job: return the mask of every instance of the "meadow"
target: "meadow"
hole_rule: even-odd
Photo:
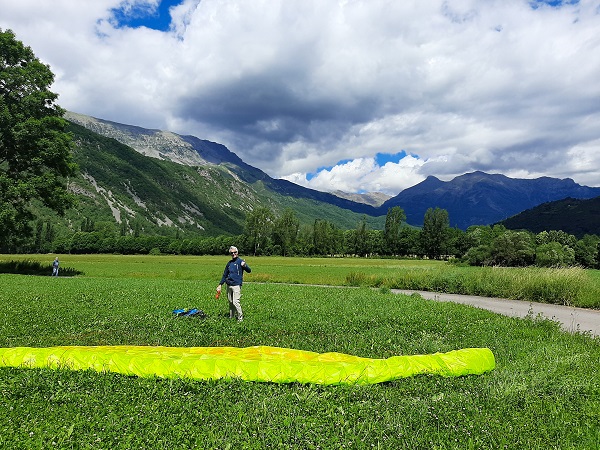
[[[246,320],[241,324],[227,319],[227,301],[213,297],[227,257],[126,256],[110,255],[60,255],[63,267],[77,268],[83,275],[64,277],[0,274],[0,347],[71,345],[245,346],[267,345],[322,352],[333,351],[374,358],[440,352],[469,347],[489,347],[495,354],[497,367],[484,375],[451,378],[423,375],[370,386],[330,386],[244,382],[240,380],[195,381],[129,377],[115,374],[65,370],[0,368],[0,448],[155,449],[322,448],[499,449],[598,449],[600,440],[600,339],[581,333],[567,334],[554,322],[537,318],[510,318],[464,305],[436,302],[389,292],[398,280],[433,279],[435,274],[447,271],[446,289],[492,289],[494,272],[465,276],[472,268],[450,267],[442,262],[350,259],[246,258],[253,272],[246,276],[242,300]],[[565,296],[564,284],[586,281],[573,298],[581,299],[595,290],[595,272],[549,272],[502,275],[546,279],[545,288],[532,290],[554,302]],[[173,309],[197,306],[207,313],[206,319],[173,317]],[[0,258],[36,260],[50,264],[53,255],[7,255]],[[473,275],[487,281],[477,288]],[[567,280],[551,284],[558,276]]]

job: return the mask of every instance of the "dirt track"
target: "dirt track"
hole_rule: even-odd
[[[410,295],[416,293],[427,299],[439,301],[447,301],[469,305],[513,317],[524,317],[531,315],[535,317],[539,315],[560,323],[563,329],[570,332],[589,332],[594,336],[600,336],[600,310],[594,310],[558,305],[546,304],[515,300],[482,297],[463,295],[436,293],[423,291],[403,290],[395,290],[391,292]]]

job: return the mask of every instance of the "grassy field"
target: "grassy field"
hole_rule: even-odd
[[[142,257],[61,255],[62,265],[85,272],[80,277],[55,277],[0,274],[0,347],[71,345],[247,346],[270,345],[322,352],[333,351],[374,358],[440,352],[469,347],[488,347],[495,353],[497,369],[484,375],[453,378],[419,376],[371,386],[327,386],[292,384],[252,383],[237,380],[203,381],[148,379],[85,371],[0,368],[0,448],[163,449],[313,448],[510,449],[600,449],[600,338],[562,332],[557,324],[546,320],[509,318],[467,306],[423,300],[417,296],[393,295],[378,278],[391,279],[392,272],[450,270],[437,262],[387,260],[246,258],[254,272],[246,277],[242,300],[246,320],[241,325],[227,319],[227,301],[214,299],[214,291],[227,257]],[[172,317],[172,309],[198,306],[208,314],[205,320]],[[308,286],[298,284],[366,284],[355,289]],[[54,258],[45,254],[18,257],[50,263]],[[366,286],[375,283],[383,287],[374,290]]]
[[[380,287],[475,295],[568,305],[589,308],[600,309],[600,271],[577,268],[559,269],[538,268],[460,267],[442,261],[348,258],[310,258],[250,257],[248,261],[259,269],[246,276],[248,281],[277,283]],[[87,277],[119,278],[121,277],[178,279],[219,281],[225,257],[215,256],[132,256],[110,255],[61,255],[62,267],[80,271]],[[50,264],[53,258],[47,255],[0,255],[0,263],[12,261],[27,261],[49,265],[46,272],[51,273]]]

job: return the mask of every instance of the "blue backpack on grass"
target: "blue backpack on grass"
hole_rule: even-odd
[[[194,317],[205,318],[206,314],[202,310],[195,308],[190,309],[186,308],[182,309],[177,309],[173,310],[173,314],[177,317],[185,316],[188,317]]]

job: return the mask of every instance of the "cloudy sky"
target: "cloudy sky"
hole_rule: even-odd
[[[600,0],[541,1],[529,0],[237,0],[0,0],[0,28],[13,30],[57,76],[52,89],[59,94],[59,105],[71,111],[142,127],[163,129],[223,143],[248,163],[277,178],[284,178],[316,189],[355,192],[379,191],[394,195],[432,175],[444,180],[475,170],[521,178],[547,176],[572,179],[581,184],[600,187]]]

